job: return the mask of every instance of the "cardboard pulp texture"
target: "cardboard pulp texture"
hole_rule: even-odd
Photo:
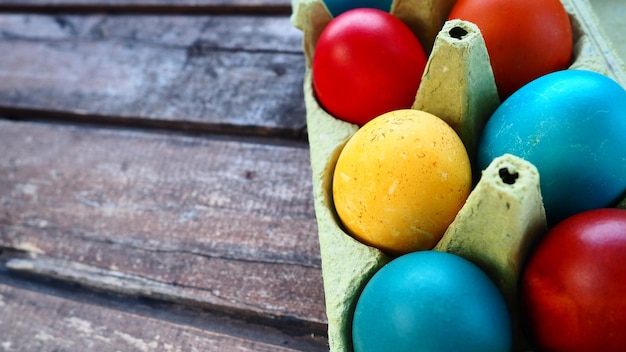
[[[323,110],[314,97],[312,89],[311,61],[316,42],[323,29],[333,19],[321,0],[292,0],[293,12],[291,20],[294,26],[303,31],[303,46],[306,62],[304,88],[311,159],[315,208],[320,246],[330,349],[334,351],[352,351],[351,321],[358,296],[371,276],[391,259],[379,250],[362,244],[344,232],[337,217],[332,200],[332,178],[334,166],[343,146],[359,127],[334,118]],[[434,249],[458,254],[474,262],[489,274],[504,295],[512,315],[515,350],[524,350],[526,346],[516,324],[517,309],[514,297],[521,263],[534,239],[546,231],[546,219],[539,187],[539,175],[533,165],[512,155],[503,155],[482,172],[481,176],[462,209]],[[404,21],[414,32],[430,55],[413,108],[433,113],[446,121],[456,130],[471,155],[476,147],[476,140],[486,120],[500,103],[483,39],[478,28],[470,22],[445,19],[456,0],[394,0],[390,12]],[[585,69],[602,73],[626,87],[626,68],[600,27],[587,0],[561,0],[571,19],[574,38],[574,59],[570,69]],[[618,206],[625,207],[626,199]]]

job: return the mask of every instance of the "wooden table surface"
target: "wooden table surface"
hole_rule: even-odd
[[[289,24],[290,0],[3,0],[0,5],[0,351],[327,351],[326,322],[302,90],[304,67],[300,32]]]

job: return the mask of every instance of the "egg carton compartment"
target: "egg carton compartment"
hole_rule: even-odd
[[[345,232],[334,208],[332,196],[332,180],[335,164],[345,143],[358,130],[358,126],[340,120],[328,114],[315,99],[312,84],[311,63],[316,41],[332,17],[321,0],[293,0],[292,24],[303,31],[303,47],[307,66],[304,78],[304,91],[313,181],[314,203],[318,227],[326,305],[330,351],[352,351],[351,320],[359,294],[373,274],[392,259],[377,249],[363,244]],[[510,265],[512,257],[523,257],[535,237],[545,232],[546,222],[539,187],[537,170],[533,165],[511,155],[505,155],[495,161],[485,170],[457,217],[435,249],[457,253],[476,263],[493,278],[504,278],[497,283],[512,309],[512,317],[515,321],[515,304],[513,298],[517,284],[509,279],[516,276],[520,268]],[[469,99],[473,112],[469,113],[464,101],[453,114],[466,116],[465,120],[459,122],[471,129],[480,128],[484,115],[495,108],[500,103],[492,81],[492,72],[484,64],[484,41],[471,37],[477,33],[467,22],[453,23],[444,21],[456,0],[394,0],[390,12],[404,21],[417,33],[426,51],[431,53],[429,64],[443,59],[460,71],[477,71],[467,77],[483,77],[463,80],[452,91]],[[570,17],[574,39],[573,62],[569,68],[595,71],[607,76],[626,88],[626,67],[603,32],[587,0],[561,0]],[[493,232],[513,234],[506,238],[499,248],[508,247],[509,251],[495,250],[486,254],[485,247],[496,245],[484,243],[485,238],[495,238],[493,233],[469,243],[450,241],[448,235],[458,231],[478,231],[486,228]],[[450,28],[463,27],[470,35],[459,40],[450,33]],[[420,106],[419,92],[413,108],[438,109],[430,103]],[[527,348],[519,337],[515,338],[516,350]],[[429,96],[428,88],[423,79],[423,96]],[[470,46],[472,50],[460,50],[458,45]],[[619,206],[626,206],[626,199]]]

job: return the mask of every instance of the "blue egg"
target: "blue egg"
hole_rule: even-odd
[[[376,351],[453,351],[457,352],[470,351],[510,351],[512,344],[512,329],[509,314],[503,296],[486,274],[471,262],[453,254],[434,251],[418,251],[396,258],[378,271],[366,285],[357,302],[353,319],[352,334],[355,352]]]
[[[481,169],[485,169],[494,158],[507,153],[523,158],[536,166],[540,176],[540,185],[549,225],[553,225],[567,217],[586,210],[614,205],[626,192],[626,92],[619,84],[607,77],[595,72],[579,70],[565,70],[543,76],[525,85],[507,99],[494,113],[484,128],[479,147],[477,162]]]
[[[374,8],[389,12],[391,8],[392,0],[324,0],[324,3],[329,11],[333,17],[336,17],[342,13],[352,9],[359,8]]]

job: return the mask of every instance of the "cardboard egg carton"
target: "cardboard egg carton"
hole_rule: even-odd
[[[312,170],[315,212],[317,218],[328,323],[328,337],[331,351],[352,351],[351,322],[356,302],[364,286],[374,273],[392,259],[380,251],[359,242],[343,231],[332,202],[332,178],[335,164],[343,146],[359,127],[336,119],[321,108],[313,95],[311,64],[315,45],[323,29],[333,19],[321,0],[292,0],[293,9],[292,24],[303,31],[303,46],[307,67],[304,80],[304,91]],[[505,296],[515,324],[517,312],[515,296],[520,265],[534,239],[546,231],[546,221],[539,186],[539,176],[534,165],[511,155],[505,155],[493,161],[481,175],[469,198],[435,249],[459,254],[477,264],[490,275]],[[476,139],[486,120],[500,103],[483,39],[478,28],[469,22],[455,20],[446,22],[447,15],[456,0],[394,0],[390,12],[405,22],[415,33],[430,57],[413,108],[430,112],[447,121],[458,132],[469,151],[476,147]],[[574,59],[570,68],[591,70],[604,74],[626,87],[626,67],[606,38],[587,0],[561,0],[571,19],[574,38]],[[522,339],[516,334],[514,341],[518,350],[526,348]],[[447,89],[434,89],[447,81]],[[461,37],[457,28],[463,29]],[[626,200],[619,205],[625,207]]]

